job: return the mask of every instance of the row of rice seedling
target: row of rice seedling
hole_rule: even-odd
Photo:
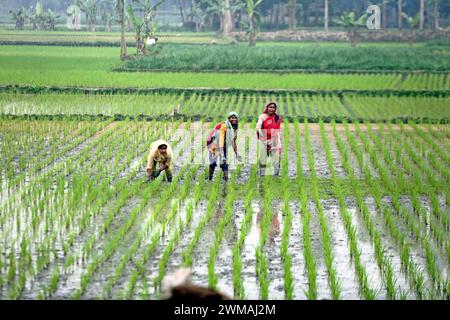
[[[115,179],[114,176],[118,176],[119,172],[124,170],[130,164],[130,160],[129,156],[124,155],[130,150],[126,150],[128,149],[121,147],[117,155],[124,159],[129,159],[127,160],[122,163],[115,161],[111,163],[109,159],[111,159],[107,152],[102,154],[100,151],[99,154],[98,152],[100,159],[102,156],[107,158],[103,158],[103,163],[109,162],[109,163],[108,167],[103,165],[106,169],[107,172],[108,168],[111,172],[114,171],[114,173],[111,178],[111,180],[106,180],[106,182],[114,182]],[[101,170],[102,166],[102,161],[100,161],[99,165],[95,166],[93,165],[99,163],[92,159],[93,161],[90,166],[91,167],[90,171],[94,169],[99,172],[99,174],[93,176],[93,180],[90,181],[91,185],[94,181],[100,182],[99,181],[105,181],[101,179],[102,174],[104,175],[105,171]],[[115,141],[121,141],[122,146],[127,144],[127,140],[119,139]],[[64,223],[69,226],[70,226],[72,221],[68,220]],[[94,197],[88,196],[87,199],[92,199],[89,201],[91,201],[96,198]],[[85,185],[85,183],[81,183],[77,189],[80,190],[79,187]],[[62,245],[63,249],[68,247],[66,242],[66,245]],[[141,144],[137,144],[137,146],[142,146],[142,142]],[[102,135],[101,138],[105,137],[107,135]],[[83,206],[81,206],[80,210],[83,210]],[[145,151],[147,146],[146,147],[141,151]],[[102,185],[104,186],[106,185],[102,182]],[[74,239],[69,237],[69,239],[73,240]],[[69,228],[67,232],[71,231]],[[135,144],[131,144],[132,147]],[[83,159],[89,159],[87,157]],[[90,190],[90,187],[86,189]],[[75,204],[76,202],[77,201],[72,202]],[[146,141],[145,144],[147,144]],[[66,250],[63,251],[66,252]],[[105,146],[107,145],[106,143]],[[112,169],[111,167],[112,164]],[[111,170],[114,169],[116,170]],[[84,180],[87,181],[89,180]],[[76,229],[75,227],[74,230]],[[51,239],[54,240],[56,239]]]
[[[382,146],[384,146],[370,131],[370,124],[365,124],[368,128],[367,136],[362,133],[358,124],[356,124],[357,134],[364,143],[367,152],[369,152],[371,161],[379,171],[383,185],[392,195],[392,205],[395,211],[403,220],[403,222],[415,236],[419,243],[418,244],[427,256],[426,263],[426,270],[432,287],[430,289],[429,294],[431,297],[436,296],[440,296],[441,280],[437,278],[439,277],[436,267],[435,251],[430,248],[427,237],[420,234],[420,227],[418,223],[405,207],[400,201],[400,192],[390,177],[393,177],[390,172],[398,174],[401,172],[393,162],[389,152]],[[384,154],[382,158],[385,164],[380,163],[379,154],[380,153]],[[369,144],[371,139],[373,145]],[[389,169],[385,169],[387,165]],[[384,212],[386,216],[386,209]]]
[[[124,287],[122,292],[119,293],[119,297],[125,299],[130,299],[134,293],[139,275],[144,282],[148,282],[145,276],[145,264],[151,254],[160,240],[160,238],[165,236],[167,228],[172,231],[174,235],[167,245],[159,264],[159,274],[153,281],[156,289],[158,289],[164,273],[164,267],[167,262],[168,256],[184,227],[180,217],[178,216],[179,210],[179,204],[176,200],[172,202],[169,212],[165,215],[161,215],[167,205],[168,199],[174,195],[177,189],[176,185],[182,178],[191,179],[191,170],[185,175],[188,166],[184,166],[175,180],[165,191],[161,196],[159,200],[152,208],[153,215],[149,215],[142,225],[137,235],[128,250],[122,256],[120,262],[120,266],[125,266],[121,268],[116,268],[115,274],[120,275],[124,270],[126,263],[134,259],[138,260],[136,267],[132,270]],[[144,251],[139,260],[135,258],[137,252],[140,247]],[[149,298],[148,285],[144,285],[146,290],[142,293],[143,297]]]
[[[118,280],[124,269],[127,263],[132,257],[135,252],[138,248],[139,244],[145,241],[141,232],[136,239],[131,245],[130,250],[126,251],[126,254],[122,256],[117,266],[113,271],[113,275],[108,281],[103,290],[103,296],[107,297],[111,291],[111,290],[114,285]],[[157,238],[156,233],[152,239],[152,245],[149,245],[146,249],[147,256],[144,257],[148,260],[148,256],[154,248]],[[169,189],[163,194],[161,196],[166,202],[172,193],[173,194],[175,186],[171,185]],[[145,228],[143,228],[148,234],[149,223],[153,223],[156,217],[152,216],[144,224]],[[128,291],[134,289],[134,285],[137,278],[136,277],[136,270],[134,270],[133,275],[130,280],[133,285],[130,285]],[[186,168],[184,166],[179,173],[180,178],[176,179],[181,179]],[[141,182],[137,180],[136,185],[137,189],[140,189]],[[161,182],[159,179],[155,190],[156,190]],[[136,264],[140,266],[138,262],[147,261],[145,260],[139,260]],[[139,191],[137,194],[135,191],[134,196],[139,196]],[[174,147],[179,141],[174,141]],[[176,210],[172,210],[173,214],[177,212]],[[162,210],[157,210],[154,212],[158,212]],[[139,270],[142,268],[135,267]],[[116,207],[116,208],[120,209],[120,206]],[[173,206],[172,209],[176,209]],[[94,243],[95,241],[90,242]],[[147,149],[141,150],[143,151]],[[157,207],[160,208],[161,206]]]
[[[23,115],[34,114],[57,115],[63,114],[68,115],[76,114],[109,115],[119,114],[136,115],[143,114],[156,116],[162,114],[167,114],[174,111],[179,104],[184,100],[184,95],[156,93],[149,95],[139,95],[121,94],[115,95],[109,94],[96,95],[70,94],[54,94],[50,93],[32,94],[2,93],[0,96],[0,103],[2,106],[1,114],[8,114]]]
[[[341,183],[335,171],[334,164],[329,148],[327,137],[323,135],[325,149],[328,164],[331,171],[333,190],[337,198],[340,208],[340,213],[347,235],[350,247],[350,251],[352,259],[355,265],[355,270],[359,283],[361,296],[365,299],[370,300],[375,299],[377,293],[375,289],[371,287],[366,269],[361,260],[361,252],[358,247],[358,239],[357,241],[358,234],[354,224],[352,221],[352,216],[348,211]],[[306,128],[305,135],[305,139],[308,137],[306,144],[308,149],[309,141],[309,133]],[[322,131],[323,133],[323,123],[321,123]]]
[[[81,288],[74,293],[74,297],[80,296],[86,288],[89,279],[98,266],[114,253],[116,248],[119,244],[119,240],[113,237],[117,235],[124,237],[133,226],[133,222],[130,222],[131,217],[134,219],[137,219],[139,214],[147,205],[148,200],[151,194],[148,188],[142,189],[142,181],[137,180],[134,184],[131,194],[125,194],[123,200],[120,205],[116,205],[114,208],[117,214],[119,213],[128,201],[127,199],[131,199],[133,197],[141,197],[141,201],[138,207],[142,210],[138,211],[135,206],[130,213],[130,218],[126,220],[108,243],[106,244],[107,250],[103,251],[101,256],[94,255],[90,260],[86,271],[81,279]],[[116,269],[112,278],[116,280],[116,276],[120,275],[121,268],[123,264],[123,260],[121,260]],[[156,192],[161,181],[159,178],[152,189],[154,193]],[[86,252],[85,248],[83,248],[83,253],[85,257],[89,257],[90,251]],[[109,224],[112,219],[110,219],[111,215],[110,212],[105,222]],[[95,235],[97,241],[91,241],[91,243],[96,243],[101,235],[101,231],[100,234]],[[115,283],[110,279],[107,284],[106,287]],[[180,177],[183,177],[183,171],[180,171]],[[173,193],[173,187],[167,190]],[[132,248],[136,247],[134,242]],[[168,196],[164,198],[167,200]]]
[[[405,80],[400,84],[399,89],[404,90],[437,90],[435,91],[445,90],[444,86],[446,74],[429,74],[423,73],[425,74],[408,74]]]
[[[207,204],[207,208],[206,212],[199,222],[195,229],[193,237],[185,249],[182,254],[184,266],[191,266],[193,262],[193,258],[194,252],[198,244],[200,238],[204,229],[211,220],[215,212],[216,208],[218,204],[219,196],[219,189],[221,184],[222,174],[220,170],[216,175],[213,181],[213,184],[210,190]]]
[[[357,118],[375,121],[380,121],[398,118],[405,119],[411,118],[418,119],[426,119],[447,118],[450,116],[450,112],[448,107],[449,103],[449,98],[423,97],[396,97],[392,96],[378,97],[364,97],[353,95],[344,95],[345,101],[351,108]]]
[[[67,122],[43,122],[38,129],[35,123],[28,121],[10,121],[7,126],[2,126],[2,140],[1,144],[2,162],[2,167],[0,176],[4,176],[0,185],[0,190],[10,191],[24,181],[26,177],[38,172],[81,143],[107,123],[94,122],[89,124],[87,123],[71,121]]]
[[[438,228],[431,219],[427,219],[425,210],[420,203],[418,189],[420,181],[417,177],[416,182],[411,189],[413,208],[413,214],[409,216],[411,223],[412,231],[423,248],[426,254],[427,270],[432,280],[437,286],[437,290],[440,290],[440,286],[443,280],[440,277],[440,272],[438,272],[437,261],[437,255],[431,244],[431,238],[426,233],[421,231],[421,225],[425,225],[428,224],[432,234],[434,234],[434,230]],[[373,135],[369,124],[368,129],[369,135],[377,145],[380,148],[379,137]],[[394,206],[400,211],[405,211],[404,206],[397,204],[397,200],[394,200]],[[392,171],[394,169],[392,160],[390,157],[387,162]],[[418,171],[413,171],[411,175],[419,176]],[[421,164],[423,160],[418,160],[415,164]],[[411,168],[411,164],[407,164],[407,168]],[[434,179],[433,177],[427,174],[428,178]],[[443,237],[442,232],[439,237]],[[405,160],[401,163],[407,163]],[[405,148],[408,144],[404,144]],[[403,214],[406,216],[406,212]],[[421,169],[423,169],[422,165]]]
[[[77,188],[75,188],[75,184],[74,186],[73,184],[74,190],[80,190],[79,187],[84,185],[86,184],[88,180],[87,179],[85,183],[81,183]],[[64,249],[68,247],[67,245],[63,245],[63,248],[64,254],[66,253],[67,249]],[[117,156],[122,156],[122,154],[127,150],[123,150],[117,154],[119,155]],[[72,222],[68,221],[67,223],[66,221],[66,226],[70,226]],[[93,181],[91,181],[93,180],[89,181],[89,184],[92,185]],[[117,167],[117,169],[122,169],[122,170],[124,169],[118,166]],[[83,210],[83,206],[82,205],[80,209]],[[88,196],[88,200],[89,199],[92,197]],[[99,178],[101,177],[97,177],[97,181]],[[71,231],[70,229],[67,231]],[[115,164],[117,165],[117,163]],[[92,199],[94,199],[93,197]]]
[[[281,71],[305,70],[320,71],[351,71],[356,70],[381,71],[390,70],[394,71],[403,70],[440,70],[444,71],[450,69],[450,64],[445,58],[448,54],[438,54],[426,46],[409,49],[381,45],[368,47],[348,48],[331,45],[317,46],[304,43],[299,51],[298,46],[280,46],[270,45],[249,47],[245,45],[225,46],[205,46],[168,44],[160,47],[158,54],[150,55],[142,59],[125,60],[117,69],[129,71],[157,70],[192,71],[235,71],[239,72],[263,70],[272,72]],[[444,53],[448,53],[448,49],[445,45],[439,48]]]
[[[244,215],[236,242],[233,248],[233,285],[234,295],[236,298],[243,299],[246,297],[245,289],[242,277],[242,256],[241,254],[245,239],[248,234],[249,233],[254,212],[251,206],[254,195],[254,187],[257,183],[257,166],[252,166],[249,179],[247,183],[246,190],[246,195],[244,205]]]
[[[55,245],[49,243],[47,240],[55,242],[58,240],[61,230],[51,230],[50,227],[56,222],[60,222],[68,220],[65,225],[70,225],[70,219],[73,218],[73,211],[75,208],[74,204],[81,200],[81,190],[82,184],[79,184],[77,188],[72,190],[71,194],[75,197],[73,202],[66,202],[69,206],[69,210],[60,211],[65,207],[58,202],[61,201],[62,197],[56,197],[57,202],[51,203],[51,191],[44,187],[44,191],[43,198],[38,200],[38,210],[34,211],[32,206],[32,213],[36,212],[31,224],[25,224],[24,229],[17,233],[28,240],[32,240],[42,232],[48,233],[50,229],[53,233],[48,234],[43,243],[44,247],[39,247],[39,252],[51,252],[49,248],[45,248],[45,245]],[[63,218],[60,214],[65,214],[67,218]],[[20,293],[20,290],[15,290],[15,292]],[[61,188],[57,192],[62,193]],[[17,216],[18,220],[21,216]],[[24,274],[27,270],[23,270]],[[40,195],[37,192],[35,194]],[[40,269],[39,265],[37,269]]]
[[[308,164],[311,174],[312,185],[315,204],[319,217],[321,232],[321,237],[324,256],[326,266],[333,299],[338,300],[341,294],[341,289],[340,280],[338,279],[336,271],[333,265],[334,255],[331,241],[331,237],[325,213],[321,202],[321,198],[319,194],[318,181],[314,163],[315,163],[314,156],[311,146],[309,135],[308,126],[305,122],[305,140],[308,158]],[[321,121],[320,128],[322,137],[328,163],[333,177],[336,175],[333,161],[328,140],[324,132],[323,123]]]
[[[361,185],[359,180],[355,178],[355,172],[350,163],[349,158],[350,158],[349,149],[344,141],[340,136],[337,131],[335,122],[332,123],[333,134],[342,160],[343,166],[349,178],[352,189],[351,190],[355,197],[358,208],[359,209],[355,211],[361,215],[375,251],[375,255],[378,266],[381,271],[386,291],[386,295],[388,299],[406,298],[406,292],[401,289],[396,287],[397,283],[397,279],[389,256],[386,247],[385,240],[377,228],[373,218],[365,201],[361,189]],[[357,158],[360,159],[359,166],[364,171],[370,173],[367,166],[363,164],[362,158]],[[380,200],[380,195],[378,192],[376,198]],[[379,189],[374,189],[376,193]]]
[[[262,180],[263,186],[262,213],[261,224],[261,231],[259,241],[257,246],[255,249],[255,255],[256,259],[255,270],[258,279],[260,290],[260,299],[267,300],[269,296],[269,283],[268,264],[265,251],[267,248],[265,247],[267,242],[270,230],[273,213],[272,208],[272,200],[270,191],[270,181],[268,176],[265,176],[263,182]]]
[[[370,90],[395,89],[402,78],[402,74],[333,74],[319,73],[315,74],[295,73],[280,74],[275,77],[266,73],[197,73],[194,78],[191,72],[139,72],[134,73],[126,72],[111,72],[110,67],[118,62],[117,51],[110,48],[81,48],[50,46],[41,46],[38,54],[35,46],[15,46],[3,45],[0,60],[0,84],[26,84],[34,86],[62,86],[128,88],[132,87],[187,88],[201,87],[228,88],[254,88],[271,89],[275,88],[329,89],[351,89]],[[420,89],[426,90],[430,86],[424,78],[425,83]],[[265,62],[273,66],[273,60],[264,58]],[[192,61],[188,62],[188,71],[192,71]],[[290,59],[284,59],[279,61],[285,63]],[[211,50],[222,50],[218,46]],[[219,60],[215,55],[213,61]],[[310,57],[304,61],[310,61]]]
[[[443,217],[446,216],[441,211],[436,194],[442,189],[434,177],[435,171],[442,167],[437,165],[436,162],[429,162],[424,160],[433,153],[426,154],[423,150],[422,154],[426,157],[422,157],[416,152],[424,147],[421,143],[414,135],[406,133],[403,123],[399,123],[400,130],[402,139],[400,144],[394,144],[394,151],[398,160],[407,171],[409,175],[414,177],[414,184],[411,190],[413,209],[419,218],[421,225],[427,225],[431,236],[437,241],[439,247],[444,248],[449,247],[448,236],[448,228],[442,223],[449,220]],[[434,203],[432,215],[425,211],[427,210],[420,204],[419,195],[419,187],[422,183],[421,174],[424,175],[427,183],[431,188],[425,191],[425,193],[433,204]],[[401,155],[400,148],[406,151],[408,158]],[[392,136],[394,136],[392,125],[388,123],[389,130]],[[443,168],[443,172],[447,172],[447,168]],[[411,143],[404,138],[408,137]],[[448,174],[445,180],[448,181]]]
[[[239,113],[243,119],[254,120],[269,100],[279,103],[279,112],[288,120],[307,118],[315,123],[319,118],[328,122],[333,118],[340,122],[344,119],[364,119],[372,121],[381,121],[393,119],[415,119],[415,121],[447,121],[450,117],[448,106],[450,98],[446,97],[430,97],[418,96],[414,97],[380,96],[376,97],[350,94],[337,95],[333,94],[313,95],[293,93],[280,93],[276,94],[258,93],[235,93],[203,94],[183,92],[177,93],[160,93],[156,92],[143,95],[137,94],[120,94],[116,95],[104,94],[93,94],[93,95],[46,93],[32,95],[20,93],[0,93],[0,114],[4,116],[27,116],[31,115],[40,116],[56,116],[85,115],[99,117],[109,116],[120,119],[129,116],[135,117],[164,119],[173,117],[178,118],[182,117],[209,120],[221,118],[229,111],[230,106]]]
[[[422,268],[412,259],[411,252],[411,248],[402,229],[400,229],[398,221],[399,217],[393,214],[391,208],[382,203],[382,184],[380,180],[374,178],[369,169],[368,163],[363,160],[363,153],[355,135],[351,132],[347,123],[344,123],[345,129],[346,140],[349,144],[352,152],[356,155],[360,167],[364,168],[364,176],[370,188],[375,201],[377,212],[383,220],[385,229],[386,229],[400,252],[400,260],[403,267],[403,271],[407,274],[411,287],[414,291],[419,299],[427,297],[427,294],[425,286],[425,277]]]
[[[281,182],[283,197],[283,204],[282,208],[283,218],[283,227],[280,251],[281,258],[284,264],[284,287],[285,297],[288,301],[294,299],[294,289],[293,276],[291,268],[292,260],[290,253],[288,252],[289,242],[289,238],[291,230],[293,215],[290,208],[290,196],[288,190],[289,181],[288,174],[288,148],[286,147],[282,150],[284,155],[282,162],[282,169]],[[283,142],[287,147],[289,145],[290,137],[290,133],[289,126],[284,126],[284,137]]]
[[[308,208],[308,197],[305,188],[305,179],[303,175],[298,175],[298,189],[300,193],[300,201],[301,215],[302,231],[304,248],[303,253],[307,272],[308,282],[308,289],[306,293],[307,298],[311,300],[317,299],[317,269],[316,262],[312,248],[312,240],[310,227],[311,213]],[[295,125],[295,142],[297,154],[297,172],[301,172],[302,168],[302,160],[301,156],[302,152],[301,148],[299,124],[298,121]],[[305,138],[306,140],[306,133]]]
[[[218,222],[216,227],[214,231],[214,241],[210,248],[209,254],[208,267],[208,287],[215,289],[217,288],[218,279],[214,269],[215,265],[215,261],[220,249],[220,244],[224,235],[224,230],[230,223],[233,216],[233,202],[235,197],[235,193],[236,175],[239,175],[240,165],[237,166],[236,173],[232,175],[229,185],[227,187],[227,194],[224,201],[224,208],[223,206],[224,214]]]

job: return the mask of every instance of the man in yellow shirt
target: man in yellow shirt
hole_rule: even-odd
[[[172,172],[173,168],[172,159],[172,151],[170,145],[166,141],[162,140],[157,140],[151,144],[146,167],[147,172],[148,180],[153,180],[159,176],[161,172],[165,171],[168,182],[172,182]],[[157,165],[160,167],[157,169]]]

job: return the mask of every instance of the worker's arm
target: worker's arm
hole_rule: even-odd
[[[265,114],[263,114],[259,116],[258,121],[256,127],[257,132],[260,138],[261,139],[265,137],[266,136],[263,127],[263,123],[265,119]]]
[[[146,169],[147,173],[148,176],[151,177],[153,172],[153,165],[155,154],[151,154],[153,153],[150,151],[148,156],[147,165]]]
[[[237,142],[237,136],[236,134],[235,136],[233,142],[233,147],[236,157],[237,161],[241,162],[242,161],[242,157],[238,154],[237,144],[236,140]],[[235,135],[236,133],[236,132],[235,130]]]

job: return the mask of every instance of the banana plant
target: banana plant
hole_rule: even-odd
[[[29,17],[33,27],[33,30],[37,29],[38,30],[42,30],[44,27],[44,20],[45,22],[44,12],[42,4],[38,1],[33,10],[33,7],[30,7],[30,12]]]
[[[56,21],[60,16],[50,9],[48,9],[46,13],[44,15],[45,24],[45,28],[49,30],[55,30]]]
[[[80,10],[84,12],[86,17],[87,30],[90,31],[95,32],[96,30],[96,18],[98,7],[98,0],[77,0],[76,4],[79,6]]]
[[[113,4],[114,1],[110,0],[100,0],[99,5],[99,10],[102,22],[104,26],[105,30],[105,32],[110,32],[112,23],[115,19],[114,15]]]
[[[256,43],[256,30],[261,20],[260,19],[260,15],[258,11],[257,12],[257,8],[262,2],[262,0],[246,0],[245,6],[245,10],[247,14],[248,20],[248,26],[247,33],[249,40],[249,45],[253,47]]]
[[[335,21],[338,25],[342,26],[347,30],[347,34],[352,48],[356,47],[357,37],[357,32],[359,27],[362,27],[366,25],[367,17],[368,17],[367,13],[358,18],[356,16],[355,12],[345,12],[339,19]]]
[[[25,8],[22,5],[17,11],[17,12],[10,11],[14,20],[15,20],[15,29],[22,30],[23,30],[25,23],[26,20],[28,16]]]
[[[135,6],[129,4],[127,8],[127,13],[130,20],[133,26],[135,32],[136,48],[137,49],[136,56],[142,56],[148,54],[148,52],[146,49],[146,44],[148,39],[154,38],[157,30],[157,24],[154,18],[156,12],[158,8],[165,0],[161,0],[153,5],[152,5],[150,0],[146,0],[142,1],[138,0],[134,0]],[[137,14],[137,12],[141,14]]]
[[[420,13],[419,13],[414,16],[410,16],[405,13],[403,13],[403,17],[404,17],[408,25],[409,30],[408,37],[408,43],[410,48],[414,47],[413,46],[414,40],[414,30],[420,23]]]
[[[208,13],[206,9],[205,9],[203,5],[204,3],[201,1],[193,1],[191,13],[190,14],[190,18],[194,21],[195,25],[196,32],[201,32],[202,26],[205,22],[206,18],[208,17]]]

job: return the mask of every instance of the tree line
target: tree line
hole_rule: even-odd
[[[125,22],[127,30],[133,29],[133,16],[128,14],[128,6],[136,7],[135,15],[144,18],[145,10],[138,9],[147,6],[163,7],[166,12],[178,13],[182,29],[188,31],[218,31],[226,35],[233,31],[247,31],[256,25],[265,30],[274,30],[283,29],[294,30],[300,28],[318,28],[328,31],[330,27],[340,26],[338,22],[343,14],[354,12],[358,15],[362,15],[370,4],[378,5],[381,9],[381,27],[403,29],[411,26],[409,18],[417,20],[417,29],[441,29],[441,21],[449,22],[450,18],[450,0],[308,0],[165,0],[162,5],[157,5],[159,0],[152,0],[146,5],[142,5],[146,0],[124,0],[125,16]],[[59,17],[64,18],[67,14],[66,10],[70,5],[75,4],[82,10],[87,31],[95,31],[97,25],[102,25],[105,31],[111,31],[111,25],[117,25],[119,19],[118,6],[118,0],[42,0],[37,2],[29,0],[14,1],[14,5],[22,5],[9,13],[14,20],[18,29],[24,28],[27,23],[37,29],[54,29],[55,22]],[[12,0],[7,0],[4,5],[14,6]],[[49,8],[39,13],[38,7],[45,7]]]

